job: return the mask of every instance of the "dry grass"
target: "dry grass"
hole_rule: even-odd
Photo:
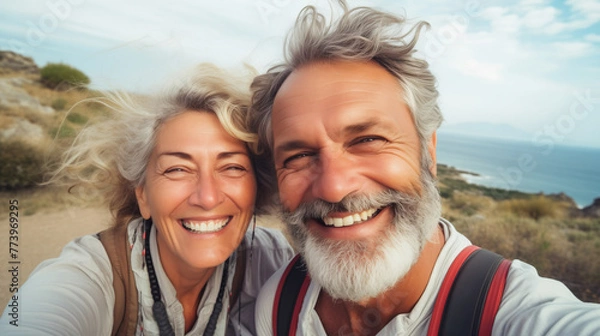
[[[553,217],[557,216],[559,212],[563,213],[555,201],[543,196],[537,196],[529,199],[521,199],[505,200],[500,203],[498,208],[503,211],[512,213],[516,215],[530,218],[536,220],[546,217]]]

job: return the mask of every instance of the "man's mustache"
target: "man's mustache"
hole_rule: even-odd
[[[349,213],[359,212],[370,209],[379,209],[391,205],[395,205],[404,211],[409,211],[417,206],[421,197],[419,195],[406,193],[388,189],[371,195],[349,195],[343,198],[340,202],[334,203],[328,202],[321,199],[316,199],[309,202],[301,203],[296,210],[292,211],[288,209],[283,210],[291,220],[296,223],[305,222],[312,219],[321,219],[333,212],[351,212]]]

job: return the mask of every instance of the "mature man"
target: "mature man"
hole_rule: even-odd
[[[347,9],[341,1],[345,13],[329,26],[323,15],[310,5],[302,11],[287,41],[286,62],[255,79],[252,123],[261,136],[261,143],[274,165],[283,217],[297,248],[305,261],[311,281],[296,311],[297,326],[293,328],[297,335],[383,335],[426,334],[430,324],[434,302],[451,264],[470,242],[441,216],[440,199],[435,185],[436,165],[436,130],[443,120],[437,103],[438,91],[427,63],[414,57],[414,47],[424,23],[420,23],[408,31],[402,18],[367,8]],[[493,324],[493,335],[576,335],[600,333],[600,305],[579,302],[561,282],[539,277],[532,266],[516,260],[510,265],[501,304]],[[274,302],[284,269],[279,271],[263,289],[257,307],[257,331],[259,335],[273,335]]]

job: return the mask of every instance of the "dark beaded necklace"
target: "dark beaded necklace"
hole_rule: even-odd
[[[150,252],[150,229],[152,224],[152,220],[144,220],[144,231],[143,235],[144,241],[144,255],[147,268],[152,296],[154,302],[152,308],[153,314],[159,328],[159,334],[162,336],[175,336],[174,331],[169,321],[165,306],[161,299],[161,293],[159,284],[157,279]],[[223,306],[222,300],[224,295],[225,288],[228,280],[229,258],[224,263],[222,278],[216,302],[204,332],[203,336],[211,336],[215,333],[218,318]]]

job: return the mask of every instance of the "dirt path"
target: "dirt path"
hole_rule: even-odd
[[[19,222],[17,256],[19,273],[18,277],[19,287],[24,283],[30,273],[41,261],[58,256],[64,245],[76,237],[100,231],[109,225],[111,217],[107,210],[92,208],[77,208],[59,212],[43,212],[28,216],[19,216]],[[12,295],[9,291],[12,283],[12,276],[9,271],[14,264],[9,264],[9,226],[7,217],[3,213],[2,228],[2,234],[0,234],[0,266],[0,299],[1,311],[5,310],[4,306]]]

